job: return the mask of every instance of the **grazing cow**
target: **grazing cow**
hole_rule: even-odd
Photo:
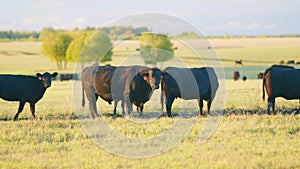
[[[240,76],[240,73],[238,71],[234,71],[233,73],[233,77],[234,81],[235,81],[239,80]]]
[[[77,80],[79,80],[79,78],[78,74],[61,74],[60,77],[60,81]]]
[[[298,65],[300,64],[300,61],[296,62],[297,66]]]
[[[295,64],[295,61],[294,60],[291,60],[287,61],[287,64]]]
[[[235,64],[239,65],[243,65],[243,61],[241,60],[237,61],[235,61]]]
[[[32,76],[18,75],[0,75],[0,98],[1,98],[8,101],[19,101],[19,107],[17,112],[15,116],[14,115],[14,120],[17,120],[19,115],[22,111],[26,102],[30,103],[30,109],[33,117],[35,118],[35,105],[43,96],[47,88],[51,87],[51,79],[57,76],[57,71],[52,74],[46,72],[43,74],[38,73],[37,72],[36,77]]]
[[[279,63],[279,65],[284,65],[284,61],[282,59]]]
[[[263,79],[263,74],[265,74],[261,72],[257,75],[257,79]]]
[[[268,95],[268,99],[267,114],[271,114],[270,109],[271,107],[274,115],[275,112],[275,98],[278,97],[282,97],[288,100],[295,99],[299,99],[300,102],[300,90],[299,86],[300,82],[300,69],[295,69],[294,67],[288,66],[276,65],[274,65],[269,68],[265,70],[263,78],[263,101],[265,98],[265,92],[264,90],[265,88]]]
[[[217,77],[213,68],[208,67],[198,68],[183,68],[167,67],[162,71],[161,88],[162,92],[161,99],[162,109],[165,101],[167,112],[168,117],[171,117],[171,110],[174,99],[178,97],[187,100],[194,99],[198,99],[199,111],[198,115],[206,115],[202,113],[203,104],[203,100],[207,101],[207,111],[209,114],[211,104],[214,98],[219,85]]]
[[[98,116],[96,107],[96,103],[98,96],[99,96],[110,104],[114,100],[114,116],[116,116],[116,110],[117,102],[121,100],[122,112],[123,116],[128,117],[128,116],[132,110],[132,103],[136,105],[139,112],[143,112],[143,106],[150,98],[154,89],[158,89],[160,84],[161,72],[158,68],[152,68],[140,66],[122,66],[118,67],[110,66],[93,66],[85,68],[82,72],[83,99],[83,107],[84,105],[84,90],[85,92],[90,104],[90,109],[92,117]]]

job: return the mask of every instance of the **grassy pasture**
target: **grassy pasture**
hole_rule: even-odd
[[[202,129],[207,118],[200,118],[192,117],[197,121],[195,125],[182,141],[174,148],[162,155],[149,158],[133,159],[110,154],[102,149],[87,136],[76,116],[72,93],[73,81],[67,82],[54,81],[43,98],[36,106],[36,120],[31,120],[31,114],[29,110],[29,105],[25,105],[24,111],[20,115],[20,121],[14,122],[10,120],[17,111],[18,103],[0,100],[0,168],[300,168],[300,116],[279,114],[270,116],[257,114],[251,115],[245,115],[242,111],[264,112],[267,103],[262,101],[261,81],[252,79],[244,82],[240,81],[235,82],[229,78],[226,82],[226,96],[225,109],[228,114],[220,119],[218,127],[210,139],[203,144],[199,144],[199,134]],[[268,66],[269,62],[277,63],[280,57],[284,56],[284,60],[300,60],[297,54],[299,54],[300,40],[284,38],[280,46],[280,39],[255,39],[225,40],[212,40],[221,59],[234,59],[239,60],[241,56],[249,56],[244,59],[246,66]],[[40,55],[40,42],[11,42],[9,43],[0,43],[0,73],[11,73],[34,74],[38,71],[56,71],[55,63],[50,62],[47,58]],[[112,107],[100,99],[98,103],[98,108],[105,113],[104,119],[117,131],[123,135],[130,137],[148,138],[156,135],[167,129],[171,128],[176,118],[161,118],[145,124],[141,123],[134,123],[122,118],[111,119]],[[127,55],[135,52],[135,42],[130,42],[128,51],[125,45],[116,47],[113,58],[113,64],[123,63]],[[278,97],[276,101],[276,108],[281,112],[298,108],[298,101],[287,101]],[[242,68],[227,60],[221,63],[233,69],[224,69],[229,77],[232,70]],[[268,60],[267,65],[252,63],[245,60]],[[178,111],[183,102],[177,98],[173,110]],[[175,52],[183,58],[188,56],[185,51],[179,51]],[[261,51],[267,51],[268,59],[262,58]],[[188,58],[190,66],[195,66],[199,64]],[[241,72],[248,75],[252,68],[250,67]],[[67,72],[73,72],[73,64],[70,64]],[[148,104],[146,104],[146,111],[153,108]],[[229,114],[233,111],[237,114]]]

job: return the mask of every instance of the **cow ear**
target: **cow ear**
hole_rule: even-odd
[[[147,72],[148,73],[143,73],[142,75],[144,80],[147,81],[149,78],[149,73]]]
[[[40,73],[36,73],[36,77],[37,76],[39,80],[42,80],[42,75]]]
[[[59,73],[55,72],[51,75],[53,78],[57,76],[58,74]]]

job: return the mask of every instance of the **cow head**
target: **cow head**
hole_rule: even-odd
[[[157,68],[151,68],[147,69],[141,72],[142,75],[144,80],[149,84],[152,89],[152,90],[157,89],[159,89],[159,87],[161,76],[161,70]]]
[[[38,73],[36,75],[40,81],[43,81],[43,84],[45,88],[47,88],[51,86],[51,79],[57,76],[58,74],[59,73],[55,72],[52,74],[51,74],[47,72],[46,72],[42,74]]]

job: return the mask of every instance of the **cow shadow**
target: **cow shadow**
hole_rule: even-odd
[[[224,112],[224,116],[235,115],[267,115],[267,111],[265,110],[245,110],[239,109],[241,110],[225,110]],[[300,113],[300,109],[290,109],[286,110],[288,109],[283,110],[280,109],[276,110],[274,114],[272,112],[272,115],[299,115]]]
[[[166,112],[146,112],[140,113],[136,112],[132,112],[130,115],[130,118],[137,119],[143,119],[147,120],[151,119],[168,118],[189,118],[198,117],[198,112],[185,112],[175,113],[177,112],[172,113],[172,117],[168,117]],[[107,113],[102,115],[106,117],[117,118],[124,118],[121,114],[117,114],[115,117],[113,113]],[[208,115],[200,115],[200,117],[217,116],[221,114],[210,114]]]

